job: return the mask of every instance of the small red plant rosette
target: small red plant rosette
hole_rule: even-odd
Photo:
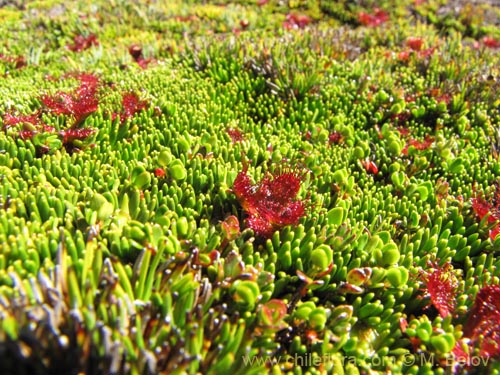
[[[479,350],[479,355],[484,358],[489,358],[491,357],[500,358],[500,285],[488,285],[479,290],[476,296],[475,301],[467,321],[464,327],[464,333],[466,337],[470,338],[472,342]]]
[[[495,190],[491,196],[485,198],[484,194],[480,193],[471,199],[471,205],[474,212],[480,221],[481,220],[485,219],[491,227],[489,231],[489,236],[493,241],[500,232],[500,184],[497,180],[494,184]]]
[[[297,225],[299,221],[306,213],[306,205],[303,200],[296,199],[305,175],[299,171],[286,168],[272,173],[268,173],[260,182],[253,184],[247,172],[246,166],[237,176],[234,182],[233,191],[242,208],[247,214],[246,225],[253,230],[258,235],[267,238],[271,237],[276,230],[288,225]]]
[[[432,262],[430,265],[430,269],[423,272],[422,271],[421,278],[424,284],[425,297],[429,297],[432,305],[436,308],[442,318],[446,317],[454,312],[458,285],[458,281],[456,276],[453,272],[451,263],[445,263],[442,267],[436,262]]]

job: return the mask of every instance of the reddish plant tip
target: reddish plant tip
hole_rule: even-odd
[[[221,224],[225,237],[228,241],[230,241],[234,240],[239,236],[240,232],[240,226],[239,221],[237,217],[233,215],[230,215],[232,216],[227,217]]]
[[[308,25],[311,23],[311,18],[306,15],[298,14],[286,14],[286,19],[283,23],[283,27],[288,30],[295,29],[303,29]]]
[[[500,183],[494,182],[495,190],[492,196],[487,199],[485,199],[483,195],[479,195],[471,199],[471,205],[474,212],[479,220],[483,220],[486,216],[488,224],[492,224],[493,226],[490,230],[489,234],[491,239],[495,240],[496,236],[500,233]]]
[[[303,175],[295,171],[285,170],[265,176],[259,183],[253,184],[245,169],[237,175],[233,187],[234,192],[243,209],[249,216],[246,222],[247,226],[254,230],[256,234],[267,238],[271,237],[275,230],[287,225],[296,225],[305,214],[305,203],[296,199],[301,186]]]
[[[500,285],[489,285],[481,289],[476,296],[474,304],[464,328],[464,334],[471,339],[472,343],[478,347],[480,356],[487,358],[500,356]]]
[[[489,48],[496,49],[500,48],[500,41],[496,39],[491,37],[485,36],[482,40],[483,44],[487,47]]]
[[[162,168],[156,168],[154,172],[155,176],[159,178],[163,178],[166,174],[165,170]]]
[[[329,144],[338,144],[342,143],[343,139],[343,137],[341,133],[337,131],[333,131],[329,136],[329,140],[328,138]]]
[[[30,115],[17,115],[17,116],[7,113],[6,113],[3,118],[3,123],[4,129],[8,129],[7,128],[16,126],[20,124],[26,124],[39,125],[40,121],[39,114],[37,113]]]
[[[362,166],[364,167],[367,173],[375,175],[378,174],[379,169],[378,168],[376,164],[372,161],[367,159],[361,161]]]
[[[358,14],[358,22],[362,25],[372,27],[377,27],[386,22],[390,19],[389,18],[388,14],[384,11],[378,8],[375,8],[372,14],[367,14],[369,13],[362,12]]]
[[[86,37],[82,35],[78,35],[74,36],[73,40],[73,44],[69,44],[67,45],[68,49],[69,49],[74,52],[80,52],[90,48],[93,46],[95,46],[99,45],[96,34],[90,34]]]
[[[430,271],[425,271],[422,276],[422,279],[425,285],[426,294],[430,299],[432,304],[443,318],[453,313],[455,306],[455,300],[458,284],[456,277],[451,270],[452,267],[450,263],[447,263],[443,266],[439,266],[436,262]]]
[[[129,92],[124,94],[122,98],[122,112],[118,114],[113,114],[113,119],[119,116],[122,123],[127,119],[132,118],[136,114],[142,110],[146,109],[147,106],[147,102],[139,99],[139,97],[134,93]]]
[[[422,141],[417,140],[413,139],[409,139],[402,152],[403,155],[407,155],[409,147],[411,146],[420,151],[426,150],[427,149],[431,147],[434,142],[434,138],[428,135],[427,135],[425,139]]]
[[[240,20],[240,26],[242,30],[243,28],[243,30],[247,29],[249,25],[249,21],[247,19],[244,19]]]
[[[142,47],[136,44],[129,46],[129,53],[135,61],[136,60],[142,58]]]
[[[233,143],[242,142],[244,139],[242,132],[235,128],[228,128],[227,131],[227,133],[230,137]]]
[[[407,47],[414,51],[419,51],[422,49],[423,43],[423,39],[418,37],[409,37],[406,42]]]
[[[98,99],[97,97],[98,81],[94,76],[85,74],[77,77],[82,80],[80,86],[72,92],[69,93],[59,92],[53,95],[44,95],[41,99],[42,102],[49,111],[59,115],[70,115],[74,117],[75,122],[73,126],[75,127],[80,125],[87,117],[98,109]]]
[[[129,46],[129,53],[133,59],[142,69],[146,69],[148,66],[153,60],[154,59],[148,59],[144,58],[143,53],[142,47],[136,44]]]

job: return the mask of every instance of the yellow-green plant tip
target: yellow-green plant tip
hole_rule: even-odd
[[[258,285],[255,282],[247,280],[238,280],[234,282],[231,288],[233,298],[236,303],[240,307],[245,310],[253,310],[258,300],[259,300],[260,292]]]
[[[311,312],[315,309],[316,309],[316,305],[311,301],[303,303],[302,304],[298,306],[294,313],[294,317],[298,319],[305,320],[307,320]]]
[[[172,160],[173,157],[170,151],[168,150],[162,150],[159,154],[158,158],[157,160],[159,165],[164,167],[168,165]]]
[[[327,270],[331,264],[333,260],[333,252],[330,246],[326,245],[327,244],[322,244],[312,251],[310,255],[310,271],[314,274]]]
[[[500,162],[498,75],[499,61],[498,6],[492,2],[436,1],[373,2],[293,1],[151,1],[127,6],[96,0],[91,2],[66,2],[63,12],[51,1],[16,2],[1,8],[0,99],[0,372],[86,373],[253,374],[387,373],[422,374],[497,371],[499,360],[494,313],[495,300],[500,279]],[[476,355],[488,360],[487,366],[469,366]],[[451,356],[464,352],[470,363]]]
[[[356,146],[353,150],[353,157],[356,159],[362,159],[366,156],[364,151],[362,147]]]
[[[186,238],[187,234],[188,235],[189,230],[189,226],[188,219],[184,216],[177,219],[176,223],[176,227],[177,233],[180,238]]]
[[[133,183],[136,188],[141,189],[141,190],[149,187],[151,183],[151,173],[147,171],[144,171],[139,174],[133,179]]]
[[[328,211],[327,216],[328,223],[334,225],[341,225],[344,219],[344,211],[343,207],[336,207]]]
[[[390,242],[385,245],[379,250],[375,254],[377,261],[382,267],[391,266],[395,264],[399,261],[400,255],[399,249],[395,243]]]
[[[4,331],[11,340],[16,340],[18,337],[18,325],[16,320],[15,317],[11,316],[7,316],[2,318],[1,325],[2,330]]]
[[[327,321],[327,314],[325,310],[321,308],[317,308],[315,309],[309,313],[309,325],[310,325],[312,329],[319,330],[323,330]]]
[[[182,162],[176,159],[168,165],[169,173],[170,176],[175,180],[180,181],[185,180],[187,176],[187,172],[186,169],[182,163]]]
[[[445,333],[447,334],[437,335],[439,336],[434,336],[430,339],[430,343],[434,349],[435,349],[440,353],[449,353],[455,346],[455,339],[453,335],[449,334]]]
[[[397,268],[392,268],[387,271],[386,277],[389,282],[391,286],[396,288],[403,287],[408,282],[409,274],[407,270],[405,268],[401,267],[395,267]]]

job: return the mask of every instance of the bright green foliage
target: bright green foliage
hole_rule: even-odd
[[[0,332],[0,373],[177,374],[416,374],[477,373],[500,374],[500,346],[473,337],[466,329],[476,294],[484,287],[500,283],[500,240],[497,223],[500,138],[500,8],[490,3],[452,0],[314,1],[243,0],[231,1],[18,1],[4,1],[0,9]],[[272,235],[263,237],[246,225],[249,216],[258,221],[259,213],[239,202],[232,188],[239,171],[250,181],[261,181],[276,171],[300,170],[294,189],[281,182],[273,193],[284,199],[291,190],[305,208],[295,225],[271,226]],[[447,281],[454,298],[438,293]]]

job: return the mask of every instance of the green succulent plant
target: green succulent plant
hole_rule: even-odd
[[[499,30],[500,8],[492,2],[429,1],[203,1],[181,0],[158,2],[112,0],[108,2],[7,1],[0,6],[0,215],[0,373],[174,374],[445,374],[500,373],[500,274],[500,200]]]

